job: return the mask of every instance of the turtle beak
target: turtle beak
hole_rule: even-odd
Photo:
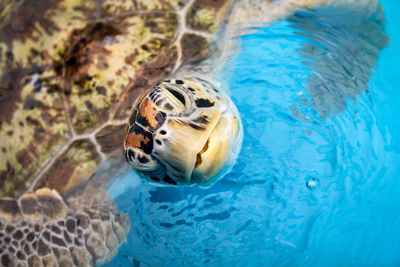
[[[208,109],[201,112],[200,116],[208,118],[208,120],[202,124],[197,124],[176,120],[169,120],[167,128],[172,129],[163,139],[160,135],[156,135],[153,151],[154,155],[167,166],[167,174],[178,183],[190,184],[195,183],[205,183],[209,181],[214,177],[228,164],[232,161],[232,152],[237,142],[240,126],[240,122],[237,115],[229,110],[223,113],[216,109],[212,110]]]
[[[231,113],[221,117],[209,136],[201,151],[198,152],[196,156],[196,163],[192,173],[191,183],[205,183],[209,181],[219,173],[220,173],[222,169],[233,161],[233,155],[239,134],[240,124],[238,118]]]

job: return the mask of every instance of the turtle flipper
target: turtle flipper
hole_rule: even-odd
[[[319,113],[322,118],[326,118],[331,114],[338,114],[346,109],[348,99],[355,100],[361,93],[369,90],[369,81],[380,55],[380,50],[389,44],[389,38],[385,31],[386,20],[383,5],[377,0],[284,0],[280,1],[258,0],[247,1],[241,0],[234,6],[228,21],[228,35],[242,34],[254,32],[256,25],[264,26],[280,20],[285,20],[292,29],[294,34],[301,44],[301,48],[296,51],[302,56],[302,63],[314,72],[310,75],[306,87],[312,101],[301,99],[307,104],[312,106]]]
[[[319,112],[322,118],[326,118],[330,114],[338,114],[345,109],[349,99],[355,100],[358,95],[369,89],[369,80],[373,73],[373,69],[376,68],[381,49],[389,44],[389,38],[385,31],[386,21],[383,6],[377,1],[372,0],[364,1],[349,1],[341,0],[335,5],[321,6],[295,13],[287,19],[295,30],[295,34],[303,37],[302,47],[298,51],[304,59],[303,63],[313,71],[306,86],[312,100],[310,104]]]
[[[102,263],[116,254],[119,244],[124,241],[129,228],[129,220],[127,214],[121,214],[111,200],[102,202],[101,206],[80,205],[79,208],[69,206],[56,191],[46,188],[42,188],[33,193],[24,194],[19,199],[5,198],[0,198],[0,266],[88,266]]]

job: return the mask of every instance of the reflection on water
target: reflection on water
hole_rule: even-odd
[[[393,264],[400,262],[398,254],[400,240],[393,239],[394,230],[399,224],[396,191],[400,186],[395,180],[399,172],[399,149],[394,144],[397,137],[392,135],[396,120],[387,120],[385,114],[396,109],[396,102],[390,101],[393,85],[386,80],[394,77],[389,69],[384,73],[374,69],[381,50],[389,42],[383,30],[384,21],[381,11],[361,14],[346,10],[325,9],[300,12],[270,27],[256,28],[257,32],[241,37],[241,52],[227,62],[222,81],[227,81],[233,99],[240,111],[244,127],[244,139],[241,153],[231,172],[209,188],[156,186],[141,180],[132,172],[118,179],[110,190],[120,207],[130,214],[132,227],[127,242],[120,250],[118,255],[108,266],[146,265],[155,266],[210,266],[323,265],[328,262],[337,265],[358,264],[362,265]],[[390,47],[383,56],[381,64],[395,60],[390,56],[396,48]]]

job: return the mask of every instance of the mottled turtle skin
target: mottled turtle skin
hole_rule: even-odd
[[[103,1],[69,0],[0,1],[0,113],[0,244],[0,266],[82,266],[100,264],[115,255],[119,244],[124,240],[129,228],[128,216],[120,213],[104,192],[104,184],[96,183],[97,188],[77,190],[85,183],[100,164],[116,151],[121,154],[124,130],[134,102],[156,81],[169,75],[183,63],[203,58],[209,53],[208,46],[218,25],[226,16],[231,1],[175,0],[107,0]]]

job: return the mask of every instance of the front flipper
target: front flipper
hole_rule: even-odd
[[[344,110],[349,98],[354,100],[361,92],[368,90],[368,82],[377,63],[382,48],[388,45],[389,39],[384,30],[386,22],[383,8],[378,0],[282,0],[278,1],[264,0],[238,0],[232,8],[225,30],[222,34],[224,38],[239,36],[257,31],[258,26],[263,27],[272,25],[275,21],[284,20],[289,21],[289,26],[294,28],[294,33],[301,36],[302,48],[298,51],[304,59],[303,63],[314,71],[306,86],[311,98],[311,105],[319,112],[322,118],[326,118],[330,113],[336,114]],[[231,44],[235,42],[223,42],[224,50],[230,50],[226,43]]]
[[[302,49],[298,51],[305,59],[303,63],[314,71],[306,86],[312,101],[311,105],[320,113],[321,117],[325,118],[331,113],[336,114],[344,110],[348,99],[354,99],[362,92],[368,90],[368,81],[373,73],[372,69],[375,68],[380,54],[380,49],[387,45],[389,41],[384,29],[386,23],[383,8],[378,1],[345,1],[341,0],[340,4],[324,6],[295,13],[287,19],[295,29],[295,33],[303,37]]]
[[[114,203],[106,197],[101,205],[96,205],[92,202],[81,202],[77,205],[68,205],[56,191],[45,188],[41,188],[34,193],[24,194],[19,199],[5,198],[0,198],[0,266],[90,266],[103,263],[115,255],[118,249],[119,244],[125,240],[129,227],[129,217],[125,214],[121,214]]]

